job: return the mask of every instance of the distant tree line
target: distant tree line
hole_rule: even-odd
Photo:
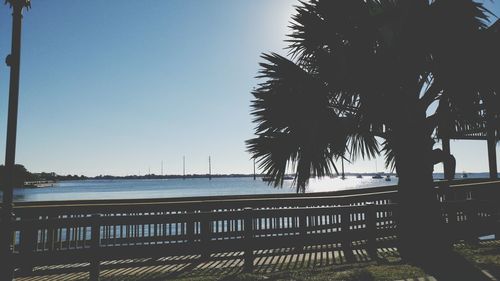
[[[14,168],[14,187],[23,187],[25,182],[34,181],[51,181],[70,180],[74,180],[87,179],[87,177],[83,175],[77,176],[79,175],[59,175],[53,172],[49,172],[33,173],[29,172],[24,166],[20,164],[16,164]],[[5,183],[6,174],[4,165],[0,165],[0,185],[3,187]]]
[[[38,181],[59,181],[74,180],[95,179],[99,180],[102,179],[166,179],[189,178],[204,178],[208,177],[208,174],[189,174],[184,176],[182,175],[158,175],[154,174],[138,175],[117,176],[107,175],[101,175],[93,177],[89,177],[82,175],[59,175],[53,172],[45,172],[35,173],[29,172],[22,164],[16,164],[14,170],[14,187],[23,187],[25,182]],[[240,177],[249,177],[254,176],[251,174],[214,174],[210,176],[213,178]],[[5,166],[0,164],[0,185],[2,188],[5,184]],[[258,176],[263,176],[259,174]]]

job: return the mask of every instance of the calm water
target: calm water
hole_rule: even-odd
[[[129,180],[85,180],[57,182],[52,188],[24,189],[15,189],[14,200],[18,202],[29,201],[83,200],[88,199],[125,199],[148,198],[162,198],[223,195],[259,194],[280,193],[294,193],[294,189],[290,188],[292,181],[285,181],[284,188],[273,188],[259,178],[254,181],[252,177],[244,178],[215,178],[210,181],[204,178],[196,179]],[[397,184],[397,178],[391,177],[391,182],[383,179],[372,179],[370,175],[359,179],[354,176],[350,176],[343,180],[337,178],[311,179],[307,192],[318,192],[342,190]],[[486,174],[469,174],[469,177],[484,177]]]

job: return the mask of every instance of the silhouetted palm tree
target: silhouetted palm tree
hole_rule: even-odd
[[[399,176],[401,215],[406,218],[400,222],[401,239],[414,242],[416,230],[420,239],[429,240],[428,247],[437,247],[443,245],[439,236],[439,225],[438,207],[433,190],[433,145],[438,135],[452,134],[454,130],[482,126],[486,105],[490,114],[498,114],[499,80],[491,70],[500,67],[498,35],[487,29],[489,12],[481,5],[470,0],[420,0],[406,1],[384,0],[312,0],[299,5],[291,25],[292,32],[289,36],[289,59],[274,53],[264,54],[259,77],[264,80],[253,93],[255,99],[252,105],[256,124],[256,138],[247,141],[248,149],[259,162],[261,168],[274,179],[274,185],[281,185],[288,165],[295,170],[297,191],[304,191],[309,178],[328,175],[337,170],[334,162],[342,157],[348,160],[373,157],[381,152],[385,154],[387,165],[395,168]],[[417,256],[419,248],[426,251],[432,248],[416,246],[402,250]],[[376,138],[384,139],[380,148]]]

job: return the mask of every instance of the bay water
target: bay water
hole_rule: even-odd
[[[199,196],[240,195],[254,194],[295,193],[291,180],[285,180],[283,187],[277,189],[258,177],[255,181],[252,177],[223,177],[210,180],[206,178],[166,179],[136,179],[132,180],[116,179],[100,180],[94,179],[86,180],[62,181],[55,183],[53,187],[39,188],[15,188],[14,193],[14,202],[47,201],[78,200],[113,199],[134,199],[188,197]],[[371,175],[364,175],[361,179],[354,176],[348,176],[343,180],[339,177],[331,178],[311,179],[306,192],[322,192],[355,189],[380,186],[397,185],[397,178],[392,176],[390,182],[383,179],[373,179]],[[469,174],[469,177],[474,178],[487,177],[485,173]],[[435,177],[440,178],[439,173]]]

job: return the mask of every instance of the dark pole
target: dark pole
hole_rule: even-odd
[[[256,162],[254,157],[253,162],[253,179],[256,180]]]
[[[444,153],[445,157],[448,157],[448,155],[451,155],[450,140],[448,137],[444,137],[441,141],[442,141],[442,150]],[[447,167],[451,164],[447,161],[443,161],[443,169],[444,179],[447,179],[447,172],[449,169],[449,167]],[[449,175],[450,177],[452,176],[450,175]]]
[[[442,145],[442,150],[444,155],[443,164],[443,174],[445,180],[453,180],[455,174],[456,164],[455,162],[449,160],[454,160],[454,158],[451,154],[450,140],[450,136],[453,132],[454,124],[449,120],[452,120],[450,109],[450,103],[449,99],[445,99],[443,104],[439,103],[443,108],[442,113],[443,117],[441,123],[438,128],[438,131],[441,137]]]
[[[494,126],[494,118],[493,114],[487,114],[487,139],[489,170],[490,178],[493,179],[498,179],[497,163],[496,152],[496,142],[497,138],[496,134],[496,130]]]
[[[209,164],[208,162],[209,165],[209,180],[211,180],[211,158],[209,155],[208,160]]]
[[[345,179],[344,164],[344,160],[342,157],[342,175],[341,179],[344,180]]]
[[[13,233],[12,224],[15,217],[13,210],[13,193],[15,156],[17,127],[18,105],[19,88],[20,66],[21,35],[22,17],[22,11],[24,7],[29,7],[31,1],[27,0],[10,0],[8,1],[13,9],[12,36],[11,54],[7,56],[6,62],[10,69],[9,99],[8,108],[7,133],[5,161],[5,178],[3,194],[3,203],[2,222],[3,222],[1,239],[2,263],[0,274],[0,280],[13,280],[13,275],[12,253],[13,249]]]
[[[185,178],[185,156],[183,156],[183,181]]]

